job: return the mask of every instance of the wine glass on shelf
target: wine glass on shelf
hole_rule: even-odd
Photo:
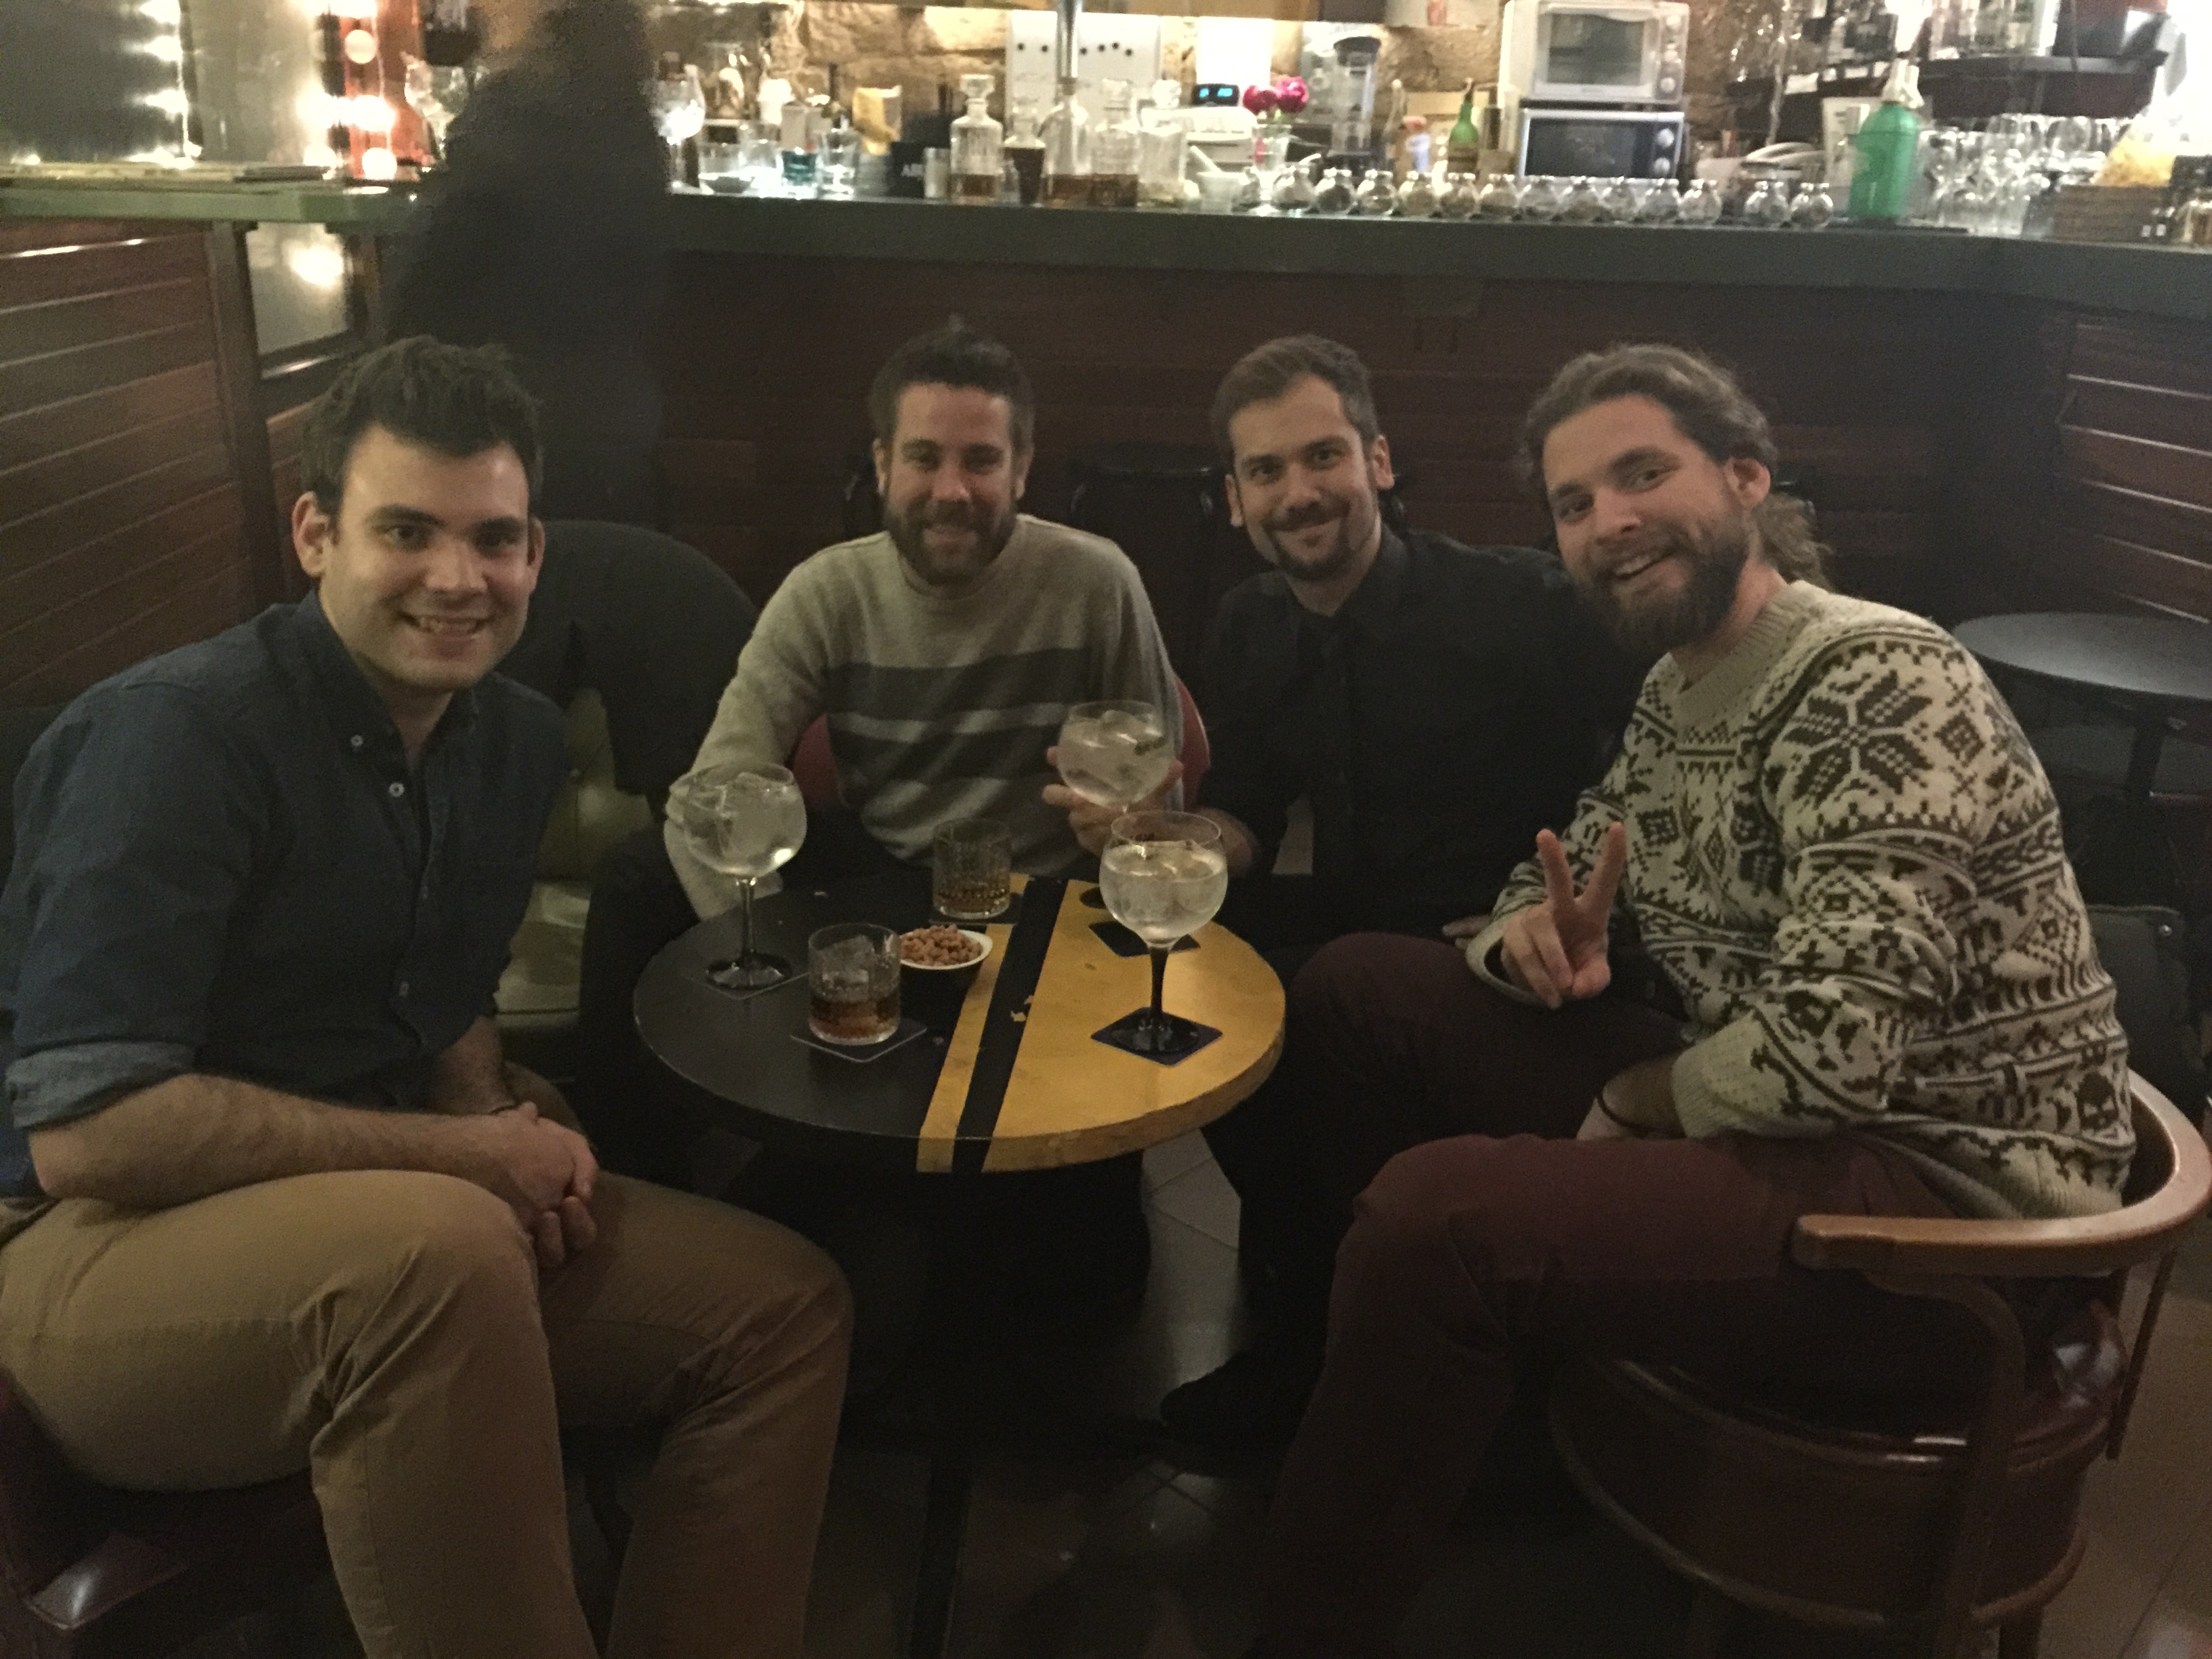
[[[757,989],[780,983],[793,972],[788,960],[753,950],[753,897],[757,881],[787,863],[805,842],[807,825],[805,806],[793,774],[781,766],[703,767],[679,781],[668,799],[668,816],[693,852],[708,868],[738,881],[740,893],[739,954],[709,966],[708,978],[726,989]]]
[[[1127,814],[1114,823],[1111,841],[1101,860],[1101,888],[1110,915],[1144,941],[1152,967],[1152,1002],[1096,1034],[1099,1040],[1133,1054],[1165,1061],[1179,1060],[1218,1037],[1218,1030],[1164,1012],[1164,975],[1170,954],[1178,941],[1211,921],[1226,896],[1228,873],[1218,828],[1211,819],[1188,812],[1146,811]]]
[[[1149,796],[1165,778],[1176,757],[1160,709],[1151,702],[1138,701],[1102,701],[1076,704],[1066,714],[1057,738],[1056,765],[1065,786],[1093,805],[1121,811]],[[1093,894],[1088,902],[1096,908],[1102,902]]]

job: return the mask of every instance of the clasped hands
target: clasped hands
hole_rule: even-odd
[[[512,1103],[460,1119],[471,1139],[472,1159],[469,1176],[508,1204],[532,1243],[542,1273],[555,1272],[595,1242],[598,1227],[588,1206],[599,1169],[586,1137],[561,1120],[570,1115],[555,1085],[522,1067],[508,1065],[503,1070]]]

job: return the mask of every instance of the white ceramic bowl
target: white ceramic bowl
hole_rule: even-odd
[[[950,964],[921,963],[906,959],[902,945],[901,963],[902,971],[928,973],[967,971],[978,966],[990,953],[992,942],[988,935],[981,932],[963,928],[958,930],[963,938],[981,948],[966,961]]]

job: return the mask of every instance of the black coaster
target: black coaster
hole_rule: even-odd
[[[1091,932],[1114,953],[1125,958],[1148,955],[1148,948],[1139,936],[1118,921],[1109,921],[1092,924]],[[1199,948],[1194,938],[1185,936],[1170,947],[1170,954]]]
[[[1171,1066],[1219,1038],[1219,1030],[1168,1013],[1155,1022],[1148,1009],[1139,1009],[1091,1035],[1094,1040],[1154,1062]]]
[[[805,1025],[792,1033],[793,1040],[817,1051],[857,1065],[874,1062],[925,1034],[927,1029],[920,1020],[903,1017],[893,1034],[879,1042],[864,1045],[848,1045],[823,1042]]]

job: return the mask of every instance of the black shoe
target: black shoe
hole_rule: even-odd
[[[1184,1449],[1235,1463],[1279,1461],[1295,1435],[1319,1372],[1318,1358],[1305,1359],[1281,1344],[1263,1343],[1244,1350],[1212,1372],[1170,1391],[1161,1401],[1160,1416],[1171,1437]]]

